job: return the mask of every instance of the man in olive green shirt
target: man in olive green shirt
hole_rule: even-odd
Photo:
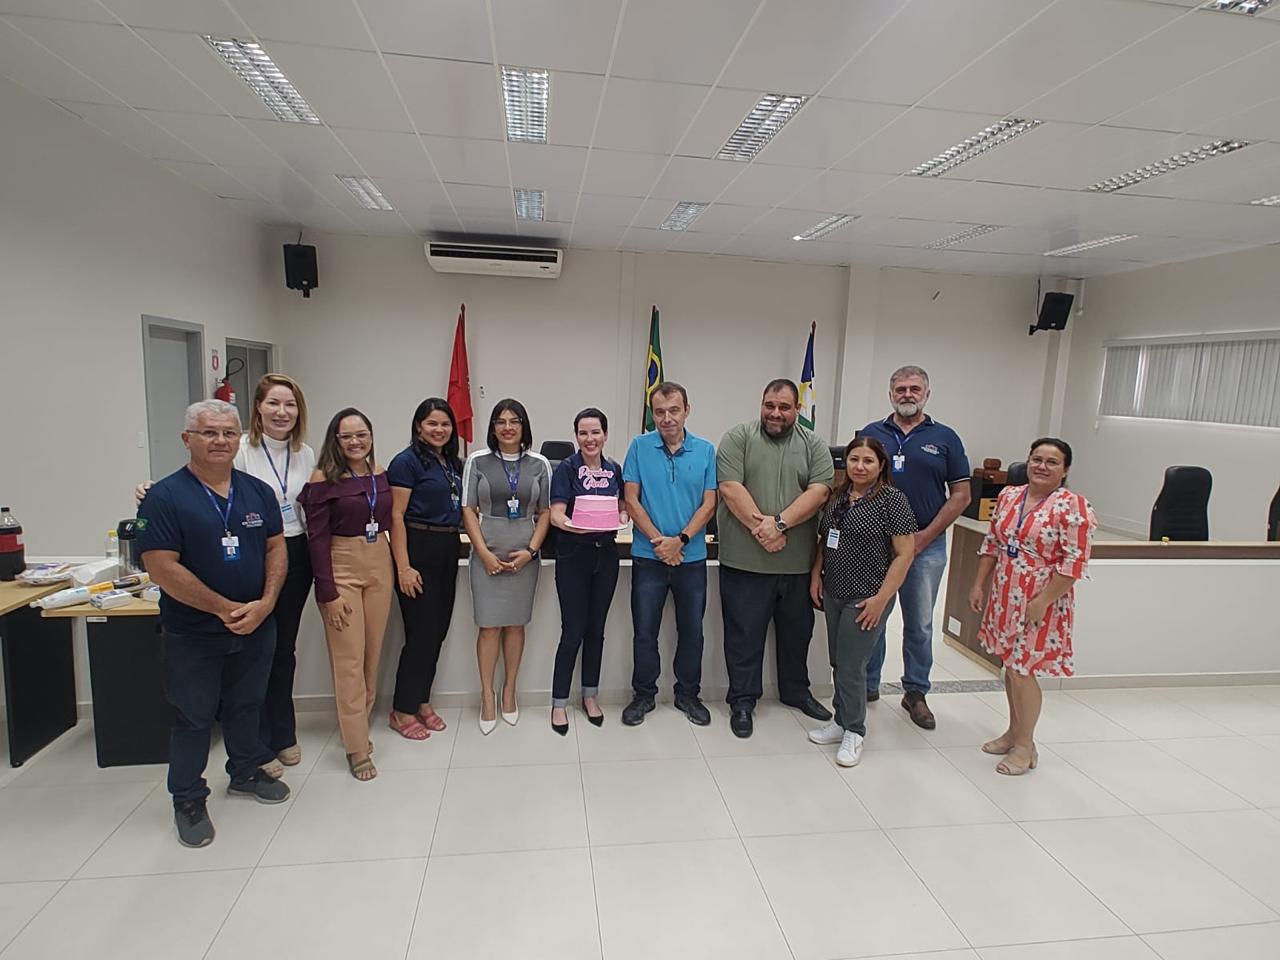
[[[760,418],[731,428],[722,438],[717,454],[720,503],[718,510],[720,585],[732,731],[739,737],[750,737],[753,727],[751,713],[762,692],[763,657],[769,621],[773,621],[776,633],[777,684],[781,701],[821,721],[831,715],[811,694],[806,661],[815,618],[809,595],[809,579],[816,543],[816,516],[826,501],[835,477],[832,457],[825,442],[798,422],[798,388],[793,381],[779,378],[764,388]]]

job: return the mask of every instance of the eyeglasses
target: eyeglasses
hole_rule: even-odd
[[[229,441],[239,438],[240,434],[240,430],[222,430],[207,429],[195,431],[187,431],[189,435],[197,436],[207,442],[212,442],[218,439]]]
[[[371,436],[370,431],[360,431],[355,433],[341,433],[336,435],[339,442],[345,444],[349,444],[355,442],[363,442],[369,440]]]
[[[513,418],[509,419],[503,419],[494,421],[494,426],[499,428],[506,427],[519,427],[523,424],[523,420],[519,418]]]

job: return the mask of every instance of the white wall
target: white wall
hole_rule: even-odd
[[[1216,540],[1262,540],[1268,507],[1280,481],[1280,438],[1275,430],[1218,425],[1097,417],[1104,354],[1103,343],[1111,339],[1276,329],[1280,324],[1275,305],[1280,301],[1280,248],[1273,246],[1086,281],[1083,316],[1074,317],[1062,431],[1077,453],[1071,484],[1092,500],[1103,523],[1146,536],[1151,508],[1168,465],[1202,465],[1213,472],[1214,487],[1210,502],[1210,536]]]
[[[386,460],[407,442],[411,411],[424,396],[445,394],[458,305],[466,302],[469,357],[479,443],[493,401],[512,395],[527,405],[537,442],[571,438],[572,415],[587,404],[601,407],[611,418],[611,452],[620,458],[639,427],[650,308],[659,305],[666,378],[684,383],[691,395],[690,430],[716,441],[731,424],[757,416],[760,387],[774,376],[799,377],[810,321],[818,322],[820,427],[830,429],[836,339],[844,318],[846,272],[839,268],[672,256],[570,250],[559,280],[448,276],[432,272],[415,240],[316,236],[320,288],[307,300],[283,290],[278,294],[283,366],[303,383],[315,425],[310,433],[317,444],[329,416],[342,405],[357,405],[374,420],[381,459]]]
[[[132,486],[148,474],[148,449],[137,440],[147,428],[140,317],[147,314],[204,324],[207,347],[224,351],[225,336],[274,341],[270,291],[278,281],[279,253],[265,248],[266,232],[195,187],[114,142],[51,103],[33,97],[0,78],[0,114],[5,120],[0,150],[0,398],[7,432],[0,498],[24,523],[29,556],[99,554],[106,529],[132,513]]]
[[[910,270],[853,267],[850,276],[849,323],[846,339],[840,434],[845,441],[869,420],[889,415],[888,376],[901,365],[916,364],[929,371],[932,393],[927,412],[959,433],[972,463],[979,466],[984,458],[998,457],[1006,463],[1025,458],[1027,444],[1036,437],[1041,414],[1049,347],[1056,333],[1027,335],[1036,313],[1036,282],[1030,279],[941,274]]]

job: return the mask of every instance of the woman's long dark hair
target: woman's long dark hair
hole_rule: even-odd
[[[874,494],[884,487],[892,485],[888,455],[880,441],[870,435],[858,434],[845,448],[844,457],[846,461],[850,453],[856,449],[865,447],[873,452],[879,461],[880,468],[876,483],[868,493]],[[837,502],[848,497],[848,489],[851,483],[846,467],[837,479],[833,499]]]
[[[504,413],[512,413],[521,420],[521,439],[520,444],[522,452],[531,450],[533,445],[533,436],[530,422],[526,409],[522,403],[512,398],[506,398],[497,402],[491,411],[486,440],[488,448],[496,454],[499,450],[499,445],[497,437],[495,424],[498,418]]]
[[[460,445],[455,414],[446,400],[438,397],[429,397],[420,403],[413,414],[410,445],[424,466],[428,467],[437,461],[434,449],[420,438],[419,431],[421,423],[433,412],[440,411],[446,415],[451,425],[451,434],[440,451],[448,465],[456,472],[461,472],[462,467],[459,457],[459,449]]]
[[[337,482],[349,469],[346,458],[338,441],[337,436],[340,423],[345,418],[351,416],[359,417],[365,424],[371,435],[369,452],[366,459],[371,472],[376,462],[372,437],[373,429],[371,422],[361,411],[353,407],[347,407],[337,412],[331,420],[327,428],[323,444],[317,458],[317,468],[329,482]]]

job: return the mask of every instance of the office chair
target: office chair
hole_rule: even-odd
[[[575,445],[570,441],[552,440],[542,441],[539,453],[553,464],[572,456],[576,449]]]
[[[1008,464],[1006,481],[1008,485],[1024,485],[1028,483],[1027,465],[1025,461],[1018,461]]]
[[[1163,486],[1152,508],[1150,524],[1149,540],[1209,541],[1207,509],[1212,485],[1212,476],[1209,470],[1196,466],[1171,466],[1166,469]]]
[[[829,450],[831,454],[837,475],[841,473],[845,468],[845,446],[829,446]]]

